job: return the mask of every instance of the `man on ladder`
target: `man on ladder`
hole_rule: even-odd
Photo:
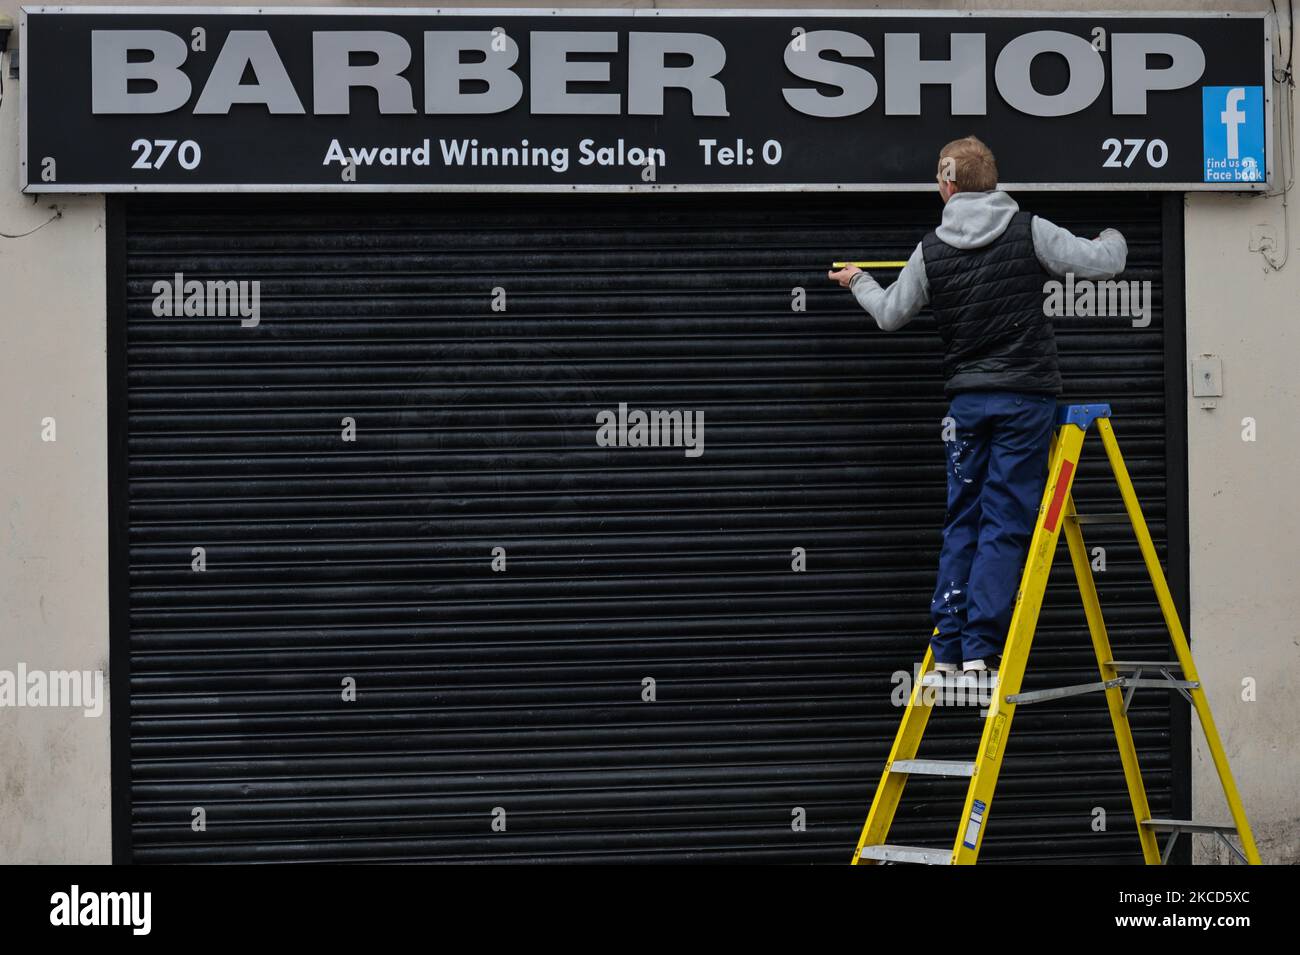
[[[924,238],[887,292],[856,267],[831,272],[886,330],[900,327],[929,301],[945,346],[944,363],[951,429],[948,459],[948,506],[939,576],[932,606],[935,628],[921,669],[928,678],[976,683],[970,671],[986,670],[995,689],[974,760],[917,758],[933,702],[919,684],[913,688],[851,862],[870,863],[975,864],[978,856],[1017,706],[1104,692],[1145,862],[1163,865],[1181,833],[1211,833],[1248,864],[1260,864],[1259,854],[1160,562],[1110,422],[1107,403],[1055,407],[1061,384],[1052,329],[1042,306],[1044,276],[1072,271],[1086,278],[1111,277],[1123,269],[1127,251],[1122,235],[1109,229],[1090,242],[1022,211],[996,186],[996,170],[988,148],[971,136],[943,148],[938,186],[946,204],[941,227]],[[1112,653],[1071,489],[1086,432],[1091,428],[1100,436],[1169,633],[1176,660],[1117,660]],[[1200,721],[1232,818],[1230,823],[1152,817],[1128,719],[1129,701],[1139,687],[1177,691],[1191,704]],[[1026,692],[1020,690],[1059,536],[1065,534],[1099,671],[1100,682]],[[913,775],[965,777],[970,783],[951,849],[890,844],[886,841],[906,780]],[[1162,832],[1172,834],[1162,853],[1155,837]],[[1000,677],[996,670],[1002,650],[1006,658]],[[1226,838],[1236,832],[1240,851]]]
[[[925,679],[954,680],[957,674],[997,669],[1047,472],[1048,457],[1062,385],[1052,324],[1044,309],[1044,282],[1069,272],[1082,279],[1109,279],[1124,270],[1128,248],[1121,233],[1110,228],[1091,241],[1022,210],[1006,192],[996,189],[998,175],[993,153],[980,139],[971,136],[948,143],[940,152],[937,182],[944,207],[941,225],[922,239],[890,288],[884,290],[869,273],[851,265],[830,273],[887,332],[902,327],[929,303],[944,346],[945,395],[951,400],[943,435],[947,448],[947,509],[938,572],[931,610],[936,631],[931,638],[936,670]]]

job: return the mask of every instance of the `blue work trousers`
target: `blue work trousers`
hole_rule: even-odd
[[[937,581],[932,603],[932,618],[939,632],[930,638],[936,662],[953,663],[982,659],[994,662],[1003,648],[1048,471],[1050,445],[1055,425],[1056,399],[1050,396],[1001,391],[959,393],[952,398],[948,413],[952,420],[944,446],[947,460],[947,508]]]

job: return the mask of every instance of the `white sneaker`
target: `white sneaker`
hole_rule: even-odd
[[[933,669],[922,676],[921,682],[922,686],[946,686],[956,679],[960,672],[958,665],[953,663],[936,662]]]
[[[997,685],[999,671],[987,665],[985,658],[971,661],[964,661],[960,684],[973,687],[981,681],[988,681],[993,687]]]

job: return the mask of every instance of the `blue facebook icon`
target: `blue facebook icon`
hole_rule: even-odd
[[[1203,87],[1204,182],[1262,182],[1266,177],[1263,93],[1261,86]]]

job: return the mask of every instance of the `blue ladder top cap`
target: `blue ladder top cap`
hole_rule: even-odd
[[[1111,414],[1110,404],[1102,403],[1080,405],[1059,405],[1057,411],[1057,422],[1058,426],[1073,424],[1086,431],[1089,426],[1098,418],[1109,418]]]

